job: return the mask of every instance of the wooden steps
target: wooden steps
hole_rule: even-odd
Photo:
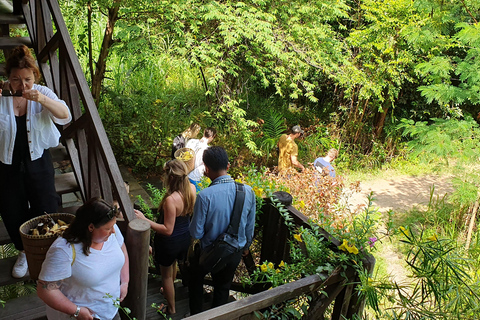
[[[79,189],[75,176],[73,172],[65,172],[67,173],[57,174],[55,176],[55,184],[56,190],[59,195],[61,195],[74,192],[79,191]]]
[[[5,50],[10,50],[18,46],[22,45],[26,45],[27,47],[31,47],[32,43],[29,37],[0,37],[0,49]]]
[[[3,25],[16,25],[25,24],[25,20],[23,16],[21,15],[17,15],[4,13],[0,13],[0,24]]]
[[[158,313],[156,311],[151,305],[154,303],[158,306],[163,303],[168,303],[160,292],[161,284],[161,277],[149,274],[147,293],[147,299],[146,320],[166,319]],[[171,315],[167,315],[167,319],[176,320],[183,319],[189,315],[189,303],[188,288],[182,285],[181,280],[174,283],[175,286],[176,314]],[[203,295],[203,310],[208,310],[211,306],[213,296],[210,292]],[[229,301],[229,302],[236,301],[231,295]]]
[[[47,319],[46,314],[46,308],[44,302],[38,297],[36,293],[32,293],[32,294],[25,296],[13,299],[7,301],[4,308],[0,308],[0,319],[5,320],[42,320]]]

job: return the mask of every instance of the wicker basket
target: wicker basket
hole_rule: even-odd
[[[33,280],[37,280],[44,260],[47,252],[52,243],[56,240],[59,234],[46,236],[47,235],[28,235],[30,229],[35,228],[41,220],[47,217],[45,214],[27,221],[21,225],[19,229],[25,252],[28,264],[30,278]],[[49,214],[55,222],[59,219],[69,224],[73,221],[75,215],[66,213],[55,213]]]
[[[188,173],[190,173],[195,167],[195,151],[189,148],[181,148],[176,151],[175,151],[174,155],[175,159],[177,159],[183,161],[187,165]],[[193,156],[192,158],[186,161],[178,158],[178,157],[187,151],[190,151]]]

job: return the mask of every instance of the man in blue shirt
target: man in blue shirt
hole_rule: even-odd
[[[208,250],[220,234],[225,233],[228,227],[233,209],[236,196],[236,186],[234,180],[226,173],[229,166],[227,152],[221,147],[215,146],[205,149],[203,156],[203,162],[205,166],[205,175],[213,181],[210,186],[202,190],[197,196],[192,220],[190,226],[190,234],[195,239],[200,239],[201,250]],[[240,262],[242,255],[246,255],[253,238],[256,208],[255,196],[250,186],[245,185],[245,198],[238,231],[238,252],[229,257],[228,262],[224,268],[212,275],[214,291],[213,296],[213,308],[228,303],[229,292],[236,268]],[[200,263],[197,267],[190,269],[189,293],[190,314],[202,313],[203,291],[203,278],[212,270],[206,270]]]

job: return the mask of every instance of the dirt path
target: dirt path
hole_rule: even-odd
[[[379,208],[383,213],[391,209],[395,211],[405,211],[415,206],[423,206],[428,204],[430,195],[431,188],[434,187],[434,196],[443,197],[446,193],[450,194],[453,190],[451,183],[451,177],[445,176],[433,176],[428,176],[417,177],[411,176],[400,176],[387,179],[380,179],[360,183],[361,192],[353,195],[349,202],[353,205],[365,204],[367,200],[366,198],[368,194],[373,191],[375,200],[374,205]]]
[[[368,194],[373,191],[375,200],[373,202],[374,206],[378,207],[381,212],[386,212],[391,209],[395,212],[404,212],[414,207],[420,207],[428,205],[431,188],[434,188],[433,196],[441,198],[446,194],[450,194],[453,190],[451,183],[451,177],[445,176],[424,176],[420,177],[406,176],[400,176],[387,179],[379,179],[362,183],[360,184],[361,192],[353,195],[349,202],[350,206],[355,207],[359,205],[366,204]],[[396,250],[395,245],[387,241],[383,241],[380,250],[373,255],[386,262],[386,270],[393,280],[399,284],[409,284],[408,275],[405,266],[406,264],[401,254]]]

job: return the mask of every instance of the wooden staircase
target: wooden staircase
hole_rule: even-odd
[[[13,12],[0,12],[0,49],[7,58],[11,49],[20,45],[25,45],[33,49],[41,72],[43,83],[54,91],[69,106],[73,119],[71,123],[59,128],[62,135],[60,147],[50,150],[54,162],[60,163],[55,179],[57,193],[63,198],[69,194],[75,194],[80,203],[92,197],[99,196],[109,202],[117,200],[123,212],[123,216],[127,223],[135,218],[132,205],[99,115],[74,49],[57,0],[12,0]],[[45,306],[33,293],[32,295],[7,301],[5,307],[0,309],[0,319],[45,319]],[[17,257],[0,260],[0,287],[20,281],[28,281],[28,276],[24,279],[13,279],[10,272]],[[11,37],[11,29],[25,26],[29,36],[21,37]],[[3,224],[0,221],[0,245],[9,244],[10,240]],[[6,79],[5,64],[0,62],[0,77]],[[76,207],[64,207],[61,211],[72,212]],[[59,167],[68,167],[67,171]]]

